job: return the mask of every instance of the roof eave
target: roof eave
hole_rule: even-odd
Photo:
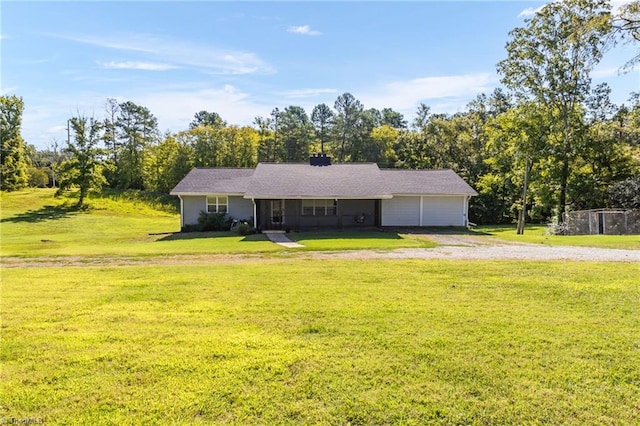
[[[244,193],[240,192],[238,193],[224,192],[202,191],[197,192],[191,191],[172,191],[168,194],[172,195],[183,196],[198,196],[215,195],[238,196],[244,196]]]
[[[390,194],[383,194],[359,196],[351,196],[329,195],[305,196],[280,195],[274,194],[261,194],[257,195],[253,194],[245,195],[244,196],[245,199],[301,199],[299,200],[308,199],[351,199],[355,200],[372,199],[390,199],[394,197]]]

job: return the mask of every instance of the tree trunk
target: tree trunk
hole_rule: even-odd
[[[522,206],[520,210],[518,219],[517,228],[517,234],[520,235],[524,234],[525,223],[526,219],[527,207],[527,198],[529,175],[529,169],[530,167],[528,154],[525,159],[525,167],[523,188],[522,197]]]
[[[571,132],[568,127],[569,125],[567,117],[565,115],[565,129],[563,153],[561,174],[560,177],[560,192],[557,211],[556,214],[557,223],[562,223],[563,215],[566,204],[566,199],[567,185],[569,174],[569,164],[570,146]]]

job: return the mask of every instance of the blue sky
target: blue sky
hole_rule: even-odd
[[[333,2],[19,2],[1,2],[1,93],[24,97],[23,138],[41,149],[55,140],[66,141],[66,119],[79,114],[103,119],[105,99],[129,100],[149,108],[158,119],[160,130],[183,131],[198,110],[217,111],[229,124],[250,125],[256,116],[267,116],[274,107],[303,106],[310,115],[313,106],[323,102],[331,106],[339,95],[349,91],[368,108],[392,108],[412,119],[420,101],[432,107],[432,111],[452,113],[466,109],[465,105],[479,93],[489,93],[500,84],[494,65],[505,57],[504,47],[511,29],[524,25],[524,19],[544,2],[515,1]],[[613,89],[613,101],[623,103],[632,91],[640,91],[640,70],[619,76],[617,69],[634,54],[633,46],[609,52],[594,74],[594,82],[608,81]]]

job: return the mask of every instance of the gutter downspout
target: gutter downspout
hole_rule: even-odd
[[[251,198],[253,205],[253,228],[256,229],[257,229],[257,206],[254,198]]]
[[[178,195],[180,202],[180,218],[181,232],[184,228],[184,214],[183,199],[181,195]]]
[[[471,196],[466,196],[464,197],[463,216],[464,226],[467,228],[469,228],[468,210],[469,199],[470,201]]]

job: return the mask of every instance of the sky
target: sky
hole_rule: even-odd
[[[0,95],[17,95],[24,99],[22,138],[39,149],[49,148],[54,140],[65,143],[67,119],[80,115],[104,119],[107,97],[146,106],[157,118],[161,132],[185,130],[196,112],[203,110],[217,112],[228,124],[251,125],[256,116],[267,116],[275,107],[302,106],[309,113],[321,102],[332,107],[337,97],[348,91],[367,108],[392,108],[412,120],[421,102],[430,106],[433,113],[453,113],[465,110],[467,103],[481,93],[490,94],[500,83],[495,64],[506,57],[505,45],[513,28],[525,25],[525,19],[545,2],[536,1],[292,2],[147,1],[71,2],[1,1],[0,6]],[[626,101],[632,91],[640,91],[640,69],[621,75],[618,70],[638,49],[637,45],[617,48],[607,53],[593,74],[594,83],[608,82],[612,88],[612,100],[619,104]]]

